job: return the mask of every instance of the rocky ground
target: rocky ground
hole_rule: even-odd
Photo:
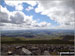
[[[74,52],[74,46],[72,45],[66,44],[68,45],[64,44],[2,44],[1,47],[1,55],[21,55],[19,56],[23,55],[27,55],[25,56],[30,55],[35,55],[33,56],[38,55],[49,55],[47,56],[56,55],[60,55],[60,52]]]

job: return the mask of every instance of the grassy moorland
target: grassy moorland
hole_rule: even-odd
[[[63,40],[58,37],[54,39],[43,39],[37,38],[39,39],[35,38],[30,38],[18,37],[1,37],[1,43],[8,44],[15,44],[13,43],[18,44],[22,44],[20,43],[29,44],[74,44],[74,41]]]

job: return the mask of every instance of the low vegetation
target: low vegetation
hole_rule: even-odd
[[[19,43],[32,44],[74,44],[74,42],[73,41],[69,41],[60,39],[48,39],[44,40],[46,39],[42,39],[30,38],[18,37],[2,37],[1,39],[1,43],[11,44],[15,43]]]

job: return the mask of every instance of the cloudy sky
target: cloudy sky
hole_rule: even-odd
[[[15,0],[17,1],[13,0],[14,1],[10,0],[0,0],[0,29],[6,30],[9,29],[74,29],[74,24],[75,24],[74,20],[75,22],[74,16],[75,11],[74,13],[75,6],[74,6],[75,4],[75,0]]]

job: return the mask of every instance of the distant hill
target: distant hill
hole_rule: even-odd
[[[72,30],[55,30],[51,29],[53,30],[49,29],[43,29],[45,30],[38,29],[40,30],[13,30],[1,31],[1,36],[4,37],[2,36],[11,37],[20,37],[31,38],[35,38],[37,36],[54,36],[52,37],[61,36],[70,35],[74,35],[74,31]]]
[[[55,30],[45,29],[43,30],[11,30],[5,31],[1,31],[1,42],[4,43],[49,43],[47,44],[53,43],[55,44],[60,43],[58,44],[64,43],[69,44],[67,43],[72,44],[74,43],[74,31],[72,30]]]

